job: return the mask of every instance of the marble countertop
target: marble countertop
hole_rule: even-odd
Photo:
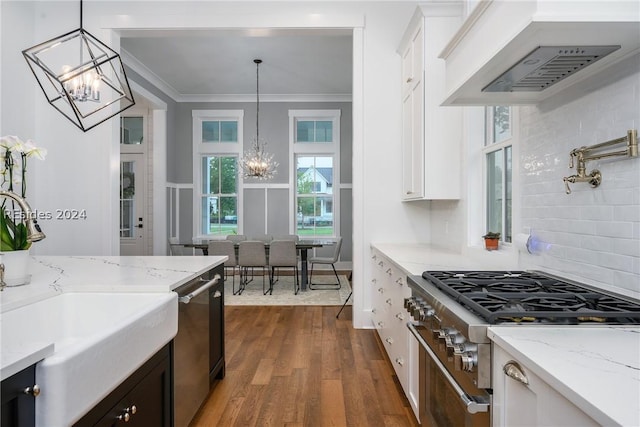
[[[30,283],[25,285],[5,288],[0,294],[0,309],[2,313],[52,297],[64,292],[169,292],[210,269],[226,261],[227,257],[209,256],[188,256],[180,257],[158,256],[125,257],[113,256],[102,257],[80,256],[36,256],[31,258],[30,272],[31,276]],[[0,354],[0,371],[5,378],[52,354],[55,347],[49,342],[24,342],[10,349],[3,345]],[[2,318],[0,314],[0,329]]]
[[[426,270],[440,270],[471,269],[484,270],[493,269],[512,270],[517,268],[517,258],[498,251],[489,252],[484,250],[475,255],[465,254],[424,244],[378,243],[372,243],[371,247],[376,249],[389,258],[408,275],[419,275]]]
[[[495,343],[509,352],[525,366],[596,421],[603,425],[640,426],[640,328],[608,327],[574,327],[496,326],[489,328],[488,335]]]

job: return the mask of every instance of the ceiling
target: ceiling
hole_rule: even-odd
[[[177,101],[186,101],[216,96],[250,95],[255,98],[256,88],[256,66],[252,60],[258,58],[264,60],[260,66],[260,95],[292,95],[300,97],[306,95],[350,95],[352,91],[352,38],[350,30],[298,29],[250,29],[244,30],[168,30],[126,31],[121,34],[121,48],[125,63],[154,83],[159,83]]]

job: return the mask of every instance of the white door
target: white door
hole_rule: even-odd
[[[145,212],[145,195],[144,182],[146,175],[145,155],[140,153],[121,153],[120,182],[120,254],[124,256],[146,255],[146,224],[144,224]]]

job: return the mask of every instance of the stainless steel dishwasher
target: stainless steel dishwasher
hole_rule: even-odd
[[[205,273],[176,289],[179,299],[178,332],[174,340],[174,427],[187,427],[207,397],[214,377],[220,378],[224,377],[224,362],[223,319],[224,289],[222,269],[218,267]]]

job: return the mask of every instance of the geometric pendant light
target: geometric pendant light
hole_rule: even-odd
[[[82,0],[80,0],[80,28],[22,51],[29,66],[50,104],[82,130],[85,132],[135,104],[120,56],[113,50],[82,28]]]

